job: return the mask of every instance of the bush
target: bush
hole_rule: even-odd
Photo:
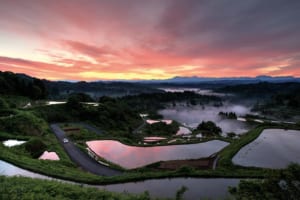
[[[8,104],[7,103],[4,99],[0,98],[0,110],[4,110],[9,108]]]
[[[236,133],[232,132],[228,132],[227,135],[228,137],[232,138],[236,136]]]
[[[26,151],[30,153],[30,155],[34,158],[38,158],[47,148],[46,144],[40,139],[36,138],[33,138],[31,139],[27,142],[24,144]]]
[[[179,126],[177,122],[174,121],[170,124],[169,125],[163,122],[160,122],[152,124],[147,124],[145,128],[145,130],[146,134],[151,135],[155,135],[168,136],[176,134],[179,129]]]
[[[238,187],[230,188],[230,193],[234,195],[235,199],[276,199],[280,200],[291,199],[299,199],[300,191],[299,183],[300,179],[300,166],[292,163],[289,167],[283,170],[279,174],[274,174],[263,181],[261,180],[243,180],[239,183]]]
[[[73,108],[78,109],[76,108],[82,107],[81,102],[93,102],[94,100],[88,95],[84,93],[73,93],[75,94],[71,94],[68,99],[67,104],[67,105],[69,108]]]
[[[203,132],[203,134],[210,135],[220,135],[222,133],[222,129],[220,127],[216,126],[216,124],[214,122],[210,121],[203,121],[198,125],[197,130],[198,130]]]
[[[47,128],[47,123],[43,120],[37,117],[33,114],[29,112],[21,112],[11,117],[9,120],[5,119],[0,119],[0,129],[7,132],[19,135],[41,135],[45,133]]]
[[[0,176],[0,199],[32,199],[55,200],[86,200],[90,199],[121,200],[149,200],[151,199],[148,192],[145,192],[142,194],[137,195],[125,193],[118,193],[106,191],[106,190],[89,187],[82,187],[82,185],[69,184],[56,181],[34,179],[23,177],[10,177]],[[182,189],[180,194],[184,192]]]

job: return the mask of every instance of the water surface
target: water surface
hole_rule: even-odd
[[[104,186],[104,188],[110,191],[119,192],[124,192],[134,193],[138,194],[144,191],[148,191],[151,197],[175,198],[176,192],[184,185],[188,190],[184,194],[183,198],[188,200],[211,199],[224,199],[230,195],[228,191],[228,187],[237,186],[240,180],[238,179],[234,179],[214,178],[210,179],[206,178],[172,178],[168,179],[157,179],[121,184],[116,184]],[[103,186],[99,187],[103,188]]]
[[[1,160],[0,161],[0,175],[11,176],[21,176],[34,178],[47,179],[51,179],[51,178],[46,176],[35,173],[24,169],[22,169],[18,167]]]
[[[234,132],[237,134],[241,134],[247,132],[251,128],[246,122],[240,121],[233,119],[226,119],[220,116],[219,117],[219,112],[235,112],[239,116],[243,116],[249,113],[251,113],[249,108],[242,105],[225,105],[220,107],[210,106],[188,106],[178,105],[174,107],[169,107],[165,109],[159,111],[159,113],[163,115],[165,119],[172,119],[184,124],[192,128],[196,128],[201,121],[211,121],[216,122],[217,126],[221,127],[224,135],[229,132]]]
[[[175,194],[177,190],[184,186],[188,189],[184,194],[184,199],[191,200],[206,198],[213,199],[223,199],[228,196],[229,196],[228,189],[229,186],[237,186],[240,180],[238,179],[234,179],[214,178],[210,179],[204,178],[171,178],[169,179],[155,179],[143,181],[118,184],[92,186],[90,185],[84,185],[82,186],[94,187],[114,192],[121,192],[134,193],[138,194],[143,192],[148,191],[151,197],[160,197],[175,198]],[[34,178],[45,179],[50,179],[74,184],[76,182],[64,181],[59,179],[55,179],[42,175],[37,174],[20,168],[6,162],[0,160],[0,175],[13,176],[22,176]]]
[[[14,140],[10,139],[10,140],[3,141],[3,145],[7,147],[11,147],[20,145],[25,143],[27,141],[18,140]]]
[[[207,157],[219,151],[230,143],[218,140],[214,140],[206,142],[196,144],[176,145],[163,146],[147,147],[143,147],[129,146],[113,140],[100,140],[98,141],[91,141],[87,142],[88,147],[94,151],[97,155],[107,160],[129,169],[141,167],[152,163],[160,161],[173,160],[196,159],[200,158]]]
[[[300,139],[300,131],[293,130],[273,129],[265,129],[256,140],[255,140],[241,149],[233,158],[233,163],[244,166],[250,166],[268,168],[274,168],[274,169],[287,167],[291,162],[294,162],[300,164],[300,147],[299,143]]]

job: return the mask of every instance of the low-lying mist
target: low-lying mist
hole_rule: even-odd
[[[160,110],[159,113],[163,115],[165,119],[170,119],[175,120],[181,123],[183,123],[193,128],[197,127],[197,125],[203,121],[211,121],[215,122],[218,126],[222,128],[223,134],[230,132],[234,132],[238,134],[243,133],[250,129],[249,125],[245,122],[238,121],[234,119],[227,119],[219,116],[219,112],[234,112],[238,116],[243,116],[247,114],[251,113],[250,108],[243,105],[239,105],[225,104],[224,106],[218,107],[213,106],[209,105],[205,106],[188,106],[178,105],[174,107],[170,107],[166,109]]]

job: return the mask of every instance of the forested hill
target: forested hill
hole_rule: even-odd
[[[0,95],[11,95],[24,96],[28,97],[32,99],[42,99],[46,98],[59,99],[63,99],[68,98],[69,95],[73,93],[84,93],[88,94],[95,99],[97,99],[102,96],[118,96],[137,95],[143,93],[158,93],[164,91],[145,85],[136,83],[120,82],[107,82],[103,81],[89,82],[82,81],[78,82],[56,81],[43,80],[39,79],[23,74],[18,74],[11,72],[0,72]]]
[[[3,95],[11,95],[24,96],[28,97],[32,99],[43,99],[47,97],[47,90],[43,81],[39,79],[30,77],[26,75],[22,74],[17,74],[10,72],[1,72],[0,70],[0,94]]]
[[[232,93],[238,95],[244,96],[259,97],[268,97],[279,94],[287,94],[296,93],[300,91],[300,83],[296,82],[275,83],[263,82],[259,82],[261,83],[249,84],[243,84],[231,86],[226,86],[215,90],[216,92],[227,93]]]
[[[135,95],[143,93],[153,93],[162,92],[161,90],[145,85],[137,83],[119,82],[108,82],[102,81],[88,82],[82,81],[73,83],[64,81],[45,81],[45,84],[49,91],[50,97],[63,97],[67,96],[72,93],[86,93],[94,98],[98,98],[102,96],[118,96]]]

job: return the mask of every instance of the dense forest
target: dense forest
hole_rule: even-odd
[[[185,92],[169,92],[161,93],[143,94],[132,96],[126,96],[118,99],[123,102],[124,102],[131,107],[131,108],[140,112],[149,112],[164,108],[164,105],[167,103],[171,104],[175,106],[177,102],[184,102],[189,105],[203,105],[209,103],[214,103],[217,105],[221,105],[222,103],[222,99],[216,96],[204,95],[197,94],[193,92],[187,91],[183,91]]]
[[[62,98],[66,98],[69,94],[74,93],[80,93],[84,92],[88,94],[93,98],[96,99],[102,96],[112,96],[119,97],[117,96],[136,95],[142,93],[164,92],[160,90],[149,86],[136,83],[122,82],[115,82],[101,81],[89,82],[81,81],[77,82],[55,81],[44,81],[45,85],[49,92],[49,98],[57,99]]]
[[[25,75],[17,74],[15,74],[11,72],[1,72],[0,70],[0,94],[3,95],[9,95],[24,96],[28,97],[32,99],[43,99],[47,97],[47,90],[45,86],[43,81],[39,79],[29,77]]]
[[[256,98],[269,97],[273,95],[280,94],[292,93],[300,90],[300,83],[296,82],[275,83],[263,82],[259,82],[261,83],[249,84],[243,84],[231,86],[226,86],[215,90],[216,92],[227,93],[233,93],[240,96],[246,96],[249,98]]]
[[[253,111],[258,111],[262,114],[270,118],[274,118],[274,116],[275,116],[280,119],[285,120],[290,120],[299,121],[300,119],[300,88],[289,91],[290,90],[283,90],[282,92],[272,95],[267,99],[263,101],[257,101],[253,108]]]
[[[89,82],[81,81],[77,82],[57,81],[53,81],[43,80],[31,77],[24,74],[18,74],[10,72],[0,72],[0,94],[24,96],[28,97],[32,99],[43,99],[47,97],[49,99],[59,99],[68,98],[69,95],[73,93],[81,93],[83,92],[89,94],[94,100],[102,96],[115,96],[136,95],[142,93],[158,93],[163,91],[149,86],[136,83],[120,82],[107,82],[103,81]]]

